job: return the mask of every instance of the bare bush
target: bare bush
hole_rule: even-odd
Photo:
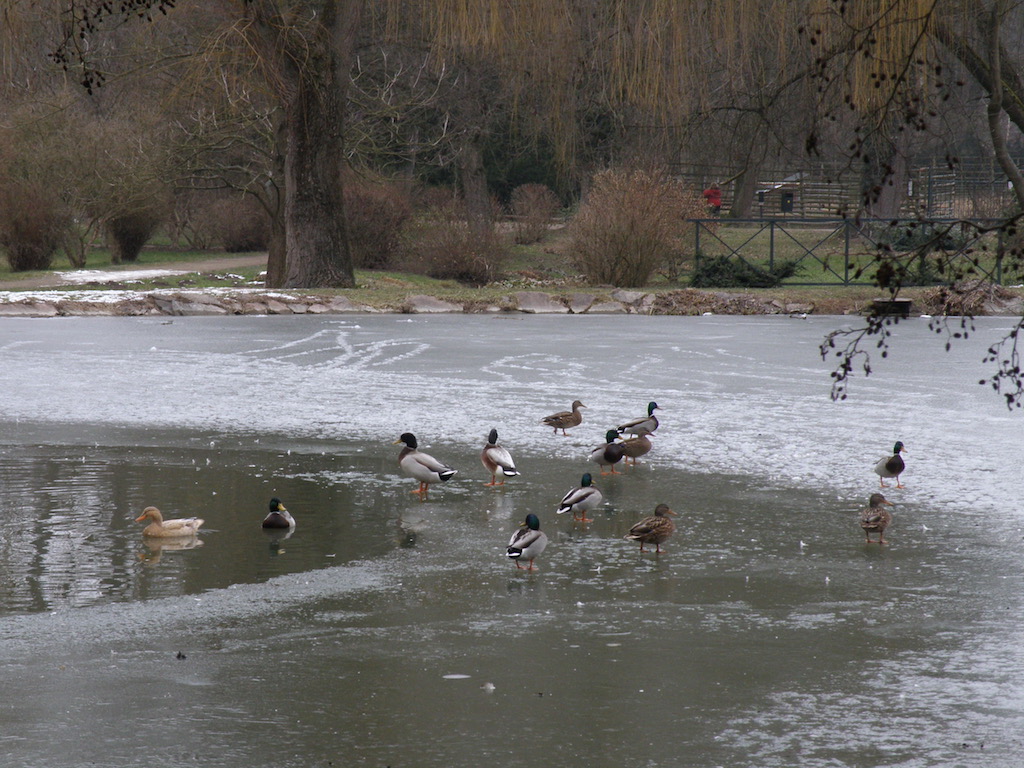
[[[8,263],[13,271],[44,270],[51,266],[54,253],[67,235],[70,223],[70,218],[55,195],[48,193],[41,185],[28,182],[9,182],[0,187],[0,244],[4,249]]]
[[[438,279],[452,279],[470,285],[483,285],[499,278],[508,254],[507,243],[491,228],[486,230],[468,225],[455,202],[450,200],[443,205],[433,208],[409,229],[407,269]]]
[[[249,196],[241,196],[236,194],[219,199],[211,205],[205,217],[204,228],[209,231],[214,241],[220,243],[226,252],[233,253],[263,251],[267,249],[270,235],[270,222],[268,214],[258,201]]]
[[[402,230],[412,216],[412,205],[408,184],[380,179],[353,176],[347,180],[344,193],[350,243],[354,267],[364,269],[387,269],[392,267],[400,251]]]
[[[518,186],[513,191],[511,197],[511,209],[514,217],[513,228],[515,242],[521,244],[531,244],[540,241],[546,233],[554,217],[561,206],[559,199],[552,190],[543,184],[530,183]]]
[[[671,263],[681,251],[689,217],[700,197],[677,181],[657,172],[609,170],[596,175],[588,198],[570,225],[569,255],[575,265],[591,282],[626,287],[638,287],[646,284],[654,271]]]
[[[183,190],[175,193],[170,219],[165,223],[172,245],[178,248],[183,242],[190,250],[206,250],[210,248],[212,240],[206,213],[210,207],[209,201],[210,193],[196,190]]]
[[[143,206],[116,214],[105,221],[105,229],[111,251],[111,261],[115,264],[135,262],[144,246],[159,226],[162,218],[155,206]]]

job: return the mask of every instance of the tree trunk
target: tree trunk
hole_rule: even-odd
[[[343,117],[355,40],[365,0],[325,0],[307,5],[310,14],[300,26],[290,17],[282,16],[279,5],[271,0],[249,0],[245,7],[262,37],[263,61],[280,95],[286,141],[284,156],[284,238],[286,254],[285,288],[352,287],[355,283],[344,213],[341,170],[345,160]]]
[[[1011,182],[1018,208],[1024,211],[1024,176],[1011,157],[1007,144],[1006,129],[1006,114],[1003,108],[1003,82],[1000,37],[1001,22],[1004,3],[996,2],[992,9],[989,21],[989,62],[992,75],[992,83],[987,111],[989,130],[994,152],[1001,168]]]
[[[265,286],[269,288],[280,288],[284,286],[287,275],[287,250],[282,191],[279,186],[268,184],[268,188],[262,199],[270,217],[270,235],[268,245],[268,259]],[[285,165],[284,161],[287,139],[284,121],[279,119],[275,133],[275,146],[273,160],[273,178],[281,183],[285,177]]]
[[[285,158],[285,202],[284,206],[287,271],[285,288],[354,287],[354,274],[344,218],[341,167],[344,160],[336,82],[319,82],[312,71],[300,72],[297,95],[286,108],[288,140]]]
[[[865,213],[869,218],[890,219],[898,218],[901,205],[906,197],[909,169],[906,151],[908,132],[885,130],[893,120],[892,116],[887,116],[882,126],[866,138],[862,147],[865,157],[862,179],[862,197]]]
[[[749,158],[746,167],[735,177],[733,198],[728,214],[728,218],[751,218],[760,167],[760,165],[753,163]]]
[[[492,214],[485,173],[482,150],[472,138],[465,143],[459,157],[459,173],[466,213],[469,227],[478,234],[488,234],[493,228]]]

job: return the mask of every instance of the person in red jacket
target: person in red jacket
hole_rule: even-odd
[[[719,216],[722,204],[722,194],[720,189],[717,184],[713,184],[703,191],[702,195],[711,210],[712,216]]]

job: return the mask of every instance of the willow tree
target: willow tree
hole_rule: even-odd
[[[1024,80],[1020,75],[1024,9],[1006,0],[876,0],[860,3],[821,2],[806,34],[822,52],[818,59],[821,90],[841,93],[844,108],[860,117],[852,152],[873,172],[872,184],[866,188],[865,207],[884,198],[888,190],[901,187],[900,166],[877,151],[879,146],[889,147],[891,159],[907,134],[930,131],[941,117],[942,106],[965,80],[971,80],[986,94],[986,121],[993,151],[1013,190],[1017,208],[995,224],[957,223],[974,228],[978,236],[998,229],[998,257],[1006,275],[1024,272],[1017,226],[1024,210],[1024,178],[1008,150],[1009,129],[1012,125],[1019,140],[1024,127]],[[822,357],[838,359],[833,376],[833,398],[844,399],[855,369],[869,375],[872,361],[864,343],[871,340],[884,357],[895,318],[871,315],[862,326],[836,331],[828,336],[822,346]],[[1008,407],[1024,406],[1024,382],[1017,344],[1024,326],[1024,318],[1005,336],[990,347],[984,361],[996,365],[995,373],[982,381],[1004,397]],[[970,311],[964,296],[985,286],[975,258],[947,271],[949,311],[964,313],[955,324],[940,318],[930,322],[934,330],[945,334],[947,346],[972,332]],[[883,248],[874,259],[875,282],[895,299],[906,281],[910,262],[924,258],[931,245],[946,234],[952,226],[936,229],[934,238],[915,251],[903,254]],[[950,166],[956,166],[956,158],[948,155]]]

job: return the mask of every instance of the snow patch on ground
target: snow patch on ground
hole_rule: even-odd
[[[146,269],[142,270],[111,271],[107,270],[76,270],[58,273],[58,277],[65,282],[78,285],[88,283],[134,282],[157,279],[165,277],[197,273],[193,271],[185,270],[157,269]]]

